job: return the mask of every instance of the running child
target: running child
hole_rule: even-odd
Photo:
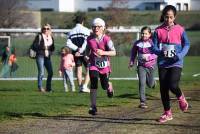
[[[68,78],[70,83],[70,88],[72,92],[75,92],[74,75],[73,77],[73,68],[75,65],[74,58],[72,54],[71,55],[71,50],[67,47],[63,47],[61,50],[61,59],[59,71],[60,76],[63,76],[63,79],[65,92],[66,92],[70,91],[68,89],[67,82]]]
[[[187,111],[188,107],[188,103],[185,98],[184,95],[179,86],[179,83],[183,66],[183,60],[186,55],[188,52],[190,45],[190,43],[187,36],[185,31],[184,28],[175,22],[177,11],[175,7],[171,5],[168,5],[163,9],[162,14],[160,20],[163,24],[156,28],[153,38],[154,46],[153,45],[152,50],[158,57],[158,68],[159,72],[160,88],[161,99],[164,107],[164,112],[161,116],[158,121],[161,123],[168,121],[173,119],[172,114],[170,103],[169,91],[170,91],[174,94],[175,94],[178,100],[180,109],[184,112]]]
[[[111,39],[108,35],[105,34],[105,21],[100,18],[95,18],[92,23],[92,28],[93,34],[88,37],[87,42],[88,43],[86,55],[88,55],[89,61],[89,73],[91,82],[90,96],[91,106],[89,110],[89,114],[95,115],[97,111],[96,105],[96,101],[98,84],[98,78],[100,78],[101,85],[103,89],[107,91],[107,95],[109,98],[113,97],[113,91],[111,82],[109,82],[109,76],[111,72],[110,57],[111,56],[115,56],[116,54],[115,48],[113,43]]]
[[[141,29],[141,38],[134,43],[132,48],[131,53],[130,60],[128,68],[130,69],[135,64],[135,60],[137,56],[138,63],[137,67],[137,71],[139,79],[139,87],[140,101],[139,108],[146,108],[148,107],[146,103],[145,87],[146,85],[146,83],[149,88],[155,88],[156,81],[155,81],[154,77],[154,73],[156,62],[157,55],[156,57],[156,55],[152,53],[150,48],[152,47],[153,43],[151,39],[151,28],[146,26]]]

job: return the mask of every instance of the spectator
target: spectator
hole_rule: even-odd
[[[75,19],[76,26],[69,32],[68,37],[66,44],[66,46],[70,48],[72,50],[72,54],[74,55],[76,71],[77,78],[78,82],[79,90],[81,92],[90,92],[90,91],[87,86],[88,86],[89,80],[89,74],[88,65],[84,58],[84,55],[83,55],[86,48],[87,42],[87,38],[90,34],[90,30],[87,28],[82,25],[84,25],[85,17],[83,16],[77,16]],[[84,79],[84,83],[82,80],[82,64],[85,66],[86,72]]]
[[[53,52],[55,48],[54,45],[54,41],[51,30],[51,26],[49,24],[45,24],[41,29],[41,33],[38,34],[35,38],[33,42],[33,48],[35,52],[36,50],[36,62],[38,70],[38,90],[42,92],[48,92],[52,91],[51,83],[53,74],[52,64],[51,62],[51,58],[52,52]],[[48,74],[46,84],[46,89],[43,88],[42,79],[43,81],[44,73],[44,66],[46,69]]]

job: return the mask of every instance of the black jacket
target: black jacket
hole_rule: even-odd
[[[38,57],[40,55],[44,56],[45,54],[45,50],[44,41],[43,37],[41,33],[39,33],[35,38],[33,42],[33,50],[35,50]],[[52,45],[47,48],[49,51],[50,54],[49,57],[55,49],[54,43],[54,39],[52,36]]]

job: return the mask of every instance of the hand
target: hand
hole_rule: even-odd
[[[174,57],[168,58],[169,57],[166,58],[167,62],[171,63],[172,64],[178,61],[179,59],[179,58],[176,54]]]
[[[130,71],[133,66],[133,63],[131,63],[133,62],[129,63],[128,68]]]
[[[104,55],[104,51],[100,49],[97,49],[96,53],[100,56]]]
[[[142,58],[143,61],[148,61],[148,55],[143,55]]]
[[[84,59],[87,63],[89,61],[89,57],[88,56],[84,56]]]
[[[62,77],[63,76],[62,71],[59,71],[59,76]]]
[[[80,52],[76,52],[75,55],[76,57],[80,57],[80,55],[81,57]]]

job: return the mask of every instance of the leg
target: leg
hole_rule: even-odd
[[[74,60],[75,60],[76,68],[76,74],[79,88],[79,91],[82,92],[82,63],[80,57],[75,57]]]
[[[172,67],[174,68],[170,68],[169,83],[169,87],[171,92],[175,94],[178,99],[182,94],[181,91],[179,87],[179,83],[181,75],[181,73],[182,69],[177,67]]]
[[[139,86],[140,100],[141,103],[145,103],[146,101],[145,89],[146,81],[146,71],[144,67],[140,66],[138,66],[137,73],[138,73],[139,81]]]
[[[44,57],[40,56],[38,56],[37,55],[36,60],[38,71],[38,88],[41,92],[43,89],[42,84],[42,80],[44,76]]]
[[[91,86],[90,90],[91,88],[90,95],[91,106],[89,110],[89,114],[95,115],[97,111],[96,106],[96,100],[97,94],[98,82],[99,72],[95,71],[92,71],[92,69],[89,73],[91,81],[90,87]]]
[[[160,86],[160,90],[161,98],[164,108],[165,112],[166,111],[170,110],[170,102],[169,93],[169,89],[168,82],[169,84],[168,79],[168,70],[170,69],[164,68],[159,68],[159,74]]]
[[[171,92],[175,94],[178,99],[180,109],[184,112],[188,109],[188,103],[185,98],[180,88],[179,87],[179,83],[181,75],[181,73],[182,69],[177,67],[172,67],[174,68],[170,68],[170,75],[171,73],[170,78],[169,86],[171,91]]]
[[[75,91],[75,87],[73,74],[73,70],[66,70],[67,77],[69,78],[71,91],[75,92],[73,91]]]
[[[68,90],[67,81],[68,78],[66,70],[63,72],[63,83],[65,91],[66,92],[70,91]]]
[[[90,80],[89,73],[89,69],[88,64],[84,59],[82,56],[82,61],[85,68],[86,72],[84,80],[84,84],[82,85],[85,85],[86,89]]]
[[[114,97],[113,96],[113,89],[112,84],[113,83],[109,82],[109,73],[105,74],[100,74],[100,80],[102,88],[107,91],[107,96],[110,98]]]
[[[46,90],[49,92],[52,90],[51,85],[52,78],[53,74],[52,65],[50,57],[48,58],[45,57],[44,64],[47,70],[48,75],[47,78],[46,86]]]
[[[164,123],[165,122],[173,119],[172,114],[170,107],[169,89],[169,77],[168,79],[169,75],[169,69],[167,68],[159,68],[159,74],[160,86],[160,90],[161,98],[164,108],[164,112],[160,117],[158,121],[161,123]]]
[[[154,70],[155,72],[154,68],[146,68],[147,72],[146,77],[146,83],[149,88],[151,88],[155,87],[155,82],[156,84],[154,77]]]

